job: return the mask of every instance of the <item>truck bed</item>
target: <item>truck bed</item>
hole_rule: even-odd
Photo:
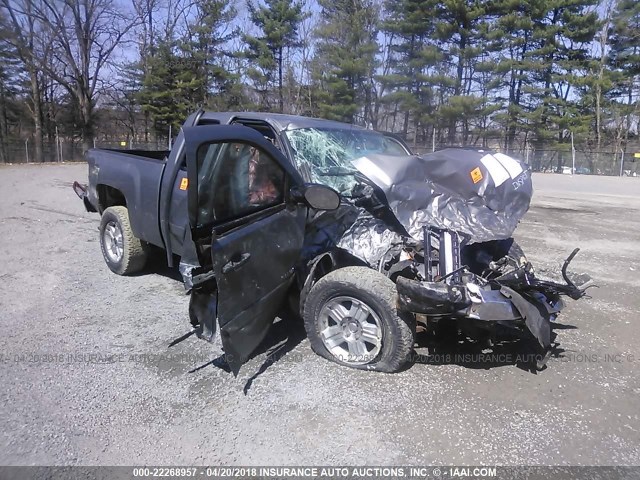
[[[159,210],[159,196],[160,186],[166,163],[167,151],[122,150],[118,149],[92,149],[87,152],[87,159],[89,166],[89,200],[99,211],[105,205],[120,204],[128,208],[130,222],[133,233],[136,237],[159,247],[163,246],[158,218]]]
[[[117,149],[103,148],[94,150],[101,150],[113,152],[120,154],[124,154],[142,157],[162,161],[166,160],[170,152],[169,150],[151,150],[129,149]]]

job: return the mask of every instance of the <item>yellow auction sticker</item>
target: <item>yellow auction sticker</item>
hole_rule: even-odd
[[[480,168],[478,166],[469,173],[474,184],[478,183],[479,182],[483,179],[483,176]]]
[[[187,179],[186,177],[181,179],[180,187],[180,190],[187,190],[188,186],[188,177]]]

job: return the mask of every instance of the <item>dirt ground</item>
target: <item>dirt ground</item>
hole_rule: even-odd
[[[423,359],[399,374],[390,375],[352,370],[328,362],[312,353],[301,328],[278,322],[261,350],[234,379],[220,360],[221,350],[192,336],[169,346],[190,330],[187,315],[188,301],[176,271],[158,267],[142,275],[124,278],[112,274],[104,264],[98,242],[98,215],[86,213],[69,186],[74,179],[87,180],[86,164],[48,166],[0,166],[0,280],[0,464],[76,465],[189,464],[287,465],[306,464],[436,464],[640,465],[640,198],[640,179],[534,174],[534,203],[515,235],[536,267],[558,266],[576,245],[582,248],[571,269],[588,273],[601,288],[591,290],[593,299],[568,303],[555,330],[558,347],[546,370],[533,374],[517,362],[517,351],[497,348],[487,355],[462,344],[446,354],[429,356],[425,346],[418,349]]]

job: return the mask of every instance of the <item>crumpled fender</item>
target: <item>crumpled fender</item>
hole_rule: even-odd
[[[548,310],[542,305],[538,306],[538,302],[533,298],[526,298],[509,287],[503,286],[500,291],[505,297],[509,298],[525,321],[526,326],[538,341],[541,346],[545,349],[549,347],[551,342],[550,338],[551,332],[551,319]],[[544,314],[541,312],[544,308]]]
[[[317,279],[316,272],[321,262],[324,260],[331,262],[331,266],[335,263],[332,256],[332,252],[326,252],[315,257],[308,265],[308,272],[304,281],[304,283],[300,291],[299,307],[299,311],[302,315],[306,299],[313,285]]]

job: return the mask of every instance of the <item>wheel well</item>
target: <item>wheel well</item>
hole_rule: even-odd
[[[101,184],[96,186],[98,201],[100,213],[101,213],[107,208],[114,206],[126,206],[127,205],[125,196],[121,191],[113,187],[106,185]]]
[[[331,255],[323,255],[319,260],[309,275],[311,276],[312,284],[317,282],[321,278],[336,268],[336,263],[334,259]]]
[[[300,290],[300,300],[299,298],[300,313],[303,313],[304,305],[307,296],[313,285],[323,277],[332,271],[345,267],[352,266],[363,266],[368,267],[366,263],[342,249],[336,249],[330,252],[326,252],[316,257],[309,265],[309,269],[305,279],[304,277],[302,287]]]

